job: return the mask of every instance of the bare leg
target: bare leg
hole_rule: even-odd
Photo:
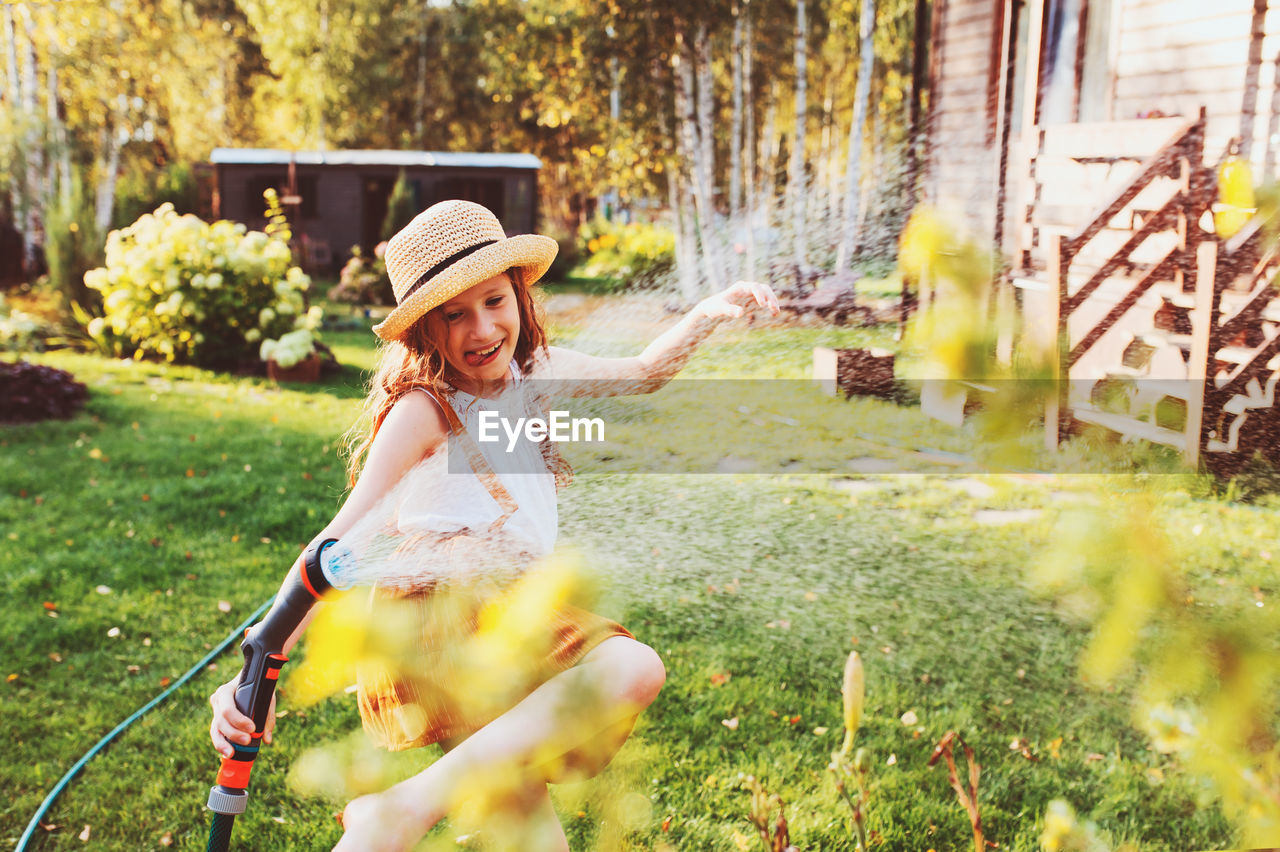
[[[541,685],[521,702],[453,748],[424,771],[378,795],[361,797],[348,804],[343,821],[347,830],[334,852],[399,852],[410,849],[467,791],[468,785],[484,784],[485,776],[510,778],[513,772],[529,773],[529,781],[543,777],[541,767],[597,738],[600,733],[625,724],[654,700],[666,676],[661,661],[651,648],[626,637],[612,637],[593,649],[578,665]]]

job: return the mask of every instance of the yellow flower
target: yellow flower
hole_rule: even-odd
[[[844,712],[845,738],[842,748],[842,754],[848,754],[852,748],[855,735],[859,727],[863,712],[865,697],[865,676],[862,662],[859,653],[855,651],[850,653],[844,671],[842,690]]]
[[[1184,750],[1189,747],[1197,732],[1190,715],[1187,711],[1161,704],[1150,709],[1145,722],[1145,726],[1157,751],[1167,754]]]

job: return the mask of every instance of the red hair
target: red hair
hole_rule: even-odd
[[[377,362],[361,417],[349,432],[350,456],[348,463],[349,485],[354,485],[363,467],[368,451],[387,416],[396,402],[414,389],[425,388],[443,400],[453,390],[445,378],[446,364],[439,342],[444,337],[444,322],[438,306],[420,318],[395,340],[383,342],[379,348]],[[519,311],[519,335],[513,357],[522,374],[528,375],[536,358],[546,355],[547,339],[541,313],[525,283],[522,268],[514,267],[505,273],[511,282]],[[555,475],[558,488],[569,482],[572,470],[549,439],[540,444],[548,470]],[[370,425],[365,433],[366,419]]]

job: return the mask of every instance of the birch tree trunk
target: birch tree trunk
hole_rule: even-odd
[[[756,279],[755,217],[754,213],[756,189],[755,170],[755,122],[752,74],[753,70],[753,27],[750,15],[750,0],[745,0],[743,10],[745,19],[744,32],[744,49],[742,73],[742,80],[744,107],[744,133],[743,146],[745,157],[743,181],[745,190],[745,201],[744,222],[745,228],[744,277],[751,281]]]
[[[780,141],[777,137],[776,124],[777,96],[776,83],[770,94],[762,133],[759,144],[759,168],[760,176],[759,185],[760,220],[769,241],[765,248],[771,266],[777,247],[771,237],[775,232],[773,216],[777,191],[776,182],[777,159],[780,152]]]
[[[824,90],[821,123],[820,152],[817,162],[817,172],[815,176],[815,189],[811,194],[808,215],[820,221],[824,244],[827,240],[827,231],[833,221],[832,210],[837,193],[833,188],[839,177],[836,164],[835,141],[834,93],[832,80],[829,76],[824,84]]]
[[[795,284],[801,285],[806,264],[805,223],[805,135],[807,88],[806,13],[805,0],[797,0],[796,24],[794,34],[794,57],[796,72],[795,101],[795,129],[788,178],[788,199],[793,241],[793,260],[795,268]]]
[[[714,197],[715,178],[714,155],[713,104],[714,99],[711,43],[705,22],[699,22],[695,38],[694,64],[697,80],[697,135],[698,145],[696,157],[700,194],[704,200],[703,210],[699,214],[699,228],[708,285],[711,292],[717,292],[724,287],[724,268],[721,258],[720,233],[716,226],[716,213]]]
[[[95,223],[99,233],[105,234],[110,227],[112,216],[120,161],[121,145],[114,120],[103,131],[103,143],[102,148],[105,152],[102,174],[96,193]]]
[[[681,189],[681,170],[676,167],[668,171],[668,202],[672,210],[675,239],[675,248],[677,275],[681,294],[685,301],[691,303],[696,301],[699,296],[695,239],[688,221],[687,205]]]
[[[7,96],[9,104],[20,105],[23,101],[22,85],[18,74],[16,33],[12,8],[8,3],[2,5],[4,31],[6,43],[6,62]],[[12,217],[12,224],[21,239],[21,255],[24,264],[28,255],[25,210],[27,201],[20,163],[15,162],[15,172],[11,177],[9,207]]]
[[[21,91],[17,67],[17,49],[15,28],[11,4],[5,3],[0,8],[2,8],[6,40],[6,70],[8,83],[12,96],[9,103],[21,103]]]
[[[736,235],[742,224],[742,173],[743,103],[743,36],[744,26],[741,8],[735,3],[733,8],[734,22],[731,51],[732,67],[732,110],[730,136],[729,230],[731,243],[726,269],[730,279],[742,276],[742,272]]]
[[[861,163],[863,132],[866,117],[874,59],[873,39],[875,12],[875,0],[864,0],[859,22],[860,32],[860,64],[855,99],[855,108],[849,136],[841,239],[837,253],[836,272],[849,269],[860,223],[859,191],[861,180]]]
[[[688,272],[682,272],[682,281],[688,281],[693,292],[684,291],[685,298],[695,298],[702,288],[696,272],[698,253],[695,245],[696,237],[705,227],[707,205],[701,191],[700,158],[698,154],[698,146],[693,89],[694,74],[690,54],[682,32],[677,31],[675,49],[672,54],[675,76],[675,98],[679,165],[673,177],[679,185],[686,174],[686,168],[692,172],[688,183],[693,209],[694,225],[687,228],[687,235],[685,256],[688,261]],[[677,191],[677,200],[682,200],[681,193]],[[682,208],[682,215],[689,213]]]
[[[58,80],[55,59],[51,52],[49,59],[48,75],[48,117],[51,139],[54,146],[48,171],[48,180],[52,196],[52,186],[56,183],[59,188],[61,200],[69,205],[72,191],[70,153],[65,124],[61,121],[58,91]]]
[[[44,168],[43,141],[36,117],[38,108],[37,85],[38,76],[35,49],[35,26],[29,11],[24,4],[16,6],[22,17],[26,38],[25,47],[22,54],[22,88],[21,109],[27,128],[24,141],[26,166],[24,178],[26,251],[25,256],[26,268],[29,272],[37,267],[36,236],[42,232],[42,211],[45,201],[42,180]]]

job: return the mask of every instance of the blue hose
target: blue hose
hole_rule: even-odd
[[[117,736],[201,671],[243,635],[267,610],[274,600],[274,595],[223,640],[219,645],[160,694],[127,718],[102,738],[73,765],[46,797],[31,820],[13,852],[25,852],[40,822],[56,799],[88,762],[102,750]]]

